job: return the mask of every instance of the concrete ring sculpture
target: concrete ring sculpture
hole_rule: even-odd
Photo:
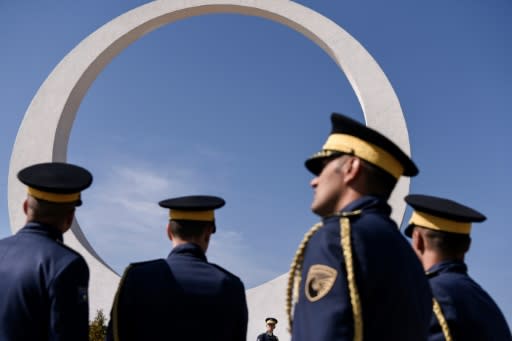
[[[14,145],[10,162],[8,184],[8,200],[11,229],[14,234],[24,224],[24,216],[20,204],[26,195],[25,188],[16,180],[16,174],[21,168],[37,162],[66,161],[69,136],[77,110],[88,89],[97,76],[112,59],[130,44],[150,32],[164,25],[180,20],[205,14],[230,13],[261,17],[283,24],[304,35],[318,45],[333,59],[346,75],[360,102],[368,125],[378,129],[393,140],[409,154],[409,143],[406,125],[398,99],[385,75],[373,58],[353,37],[332,21],[318,13],[293,1],[283,0],[156,0],[129,11],[114,19],[97,30],[81,42],[58,64],[39,89],[25,114]],[[100,308],[108,312],[119,278],[94,250],[75,221],[71,230],[65,237],[65,242],[83,255],[91,269],[90,301],[91,313]],[[285,320],[284,307],[284,275],[248,291],[248,300],[250,313],[249,334],[269,314]],[[409,179],[403,179],[399,183],[391,199],[395,220],[400,222],[405,210],[405,205],[401,199],[408,193]]]

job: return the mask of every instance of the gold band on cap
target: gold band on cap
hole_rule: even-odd
[[[28,194],[35,198],[43,200],[50,202],[61,203],[70,203],[75,202],[80,200],[80,192],[74,193],[63,194],[59,193],[53,193],[42,191],[28,186]]]
[[[331,134],[328,138],[323,147],[324,150],[334,150],[346,153],[351,153],[383,169],[397,179],[404,173],[404,168],[398,160],[385,150],[373,144],[351,135],[341,134]]]
[[[440,217],[421,212],[414,211],[409,222],[409,223],[434,230],[454,233],[465,234],[470,234],[471,228],[471,223],[467,222],[457,222],[453,220]]]
[[[177,220],[185,220],[208,221],[214,221],[214,212],[213,210],[203,211],[188,211],[171,209],[169,215],[170,219]]]

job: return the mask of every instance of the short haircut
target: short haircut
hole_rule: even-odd
[[[170,220],[170,228],[173,234],[180,238],[184,240],[196,238],[200,237],[203,233],[205,229],[209,227],[213,227],[215,222],[209,221],[183,220],[176,220],[172,219],[174,220]]]
[[[381,197],[387,200],[390,196],[396,184],[397,180],[390,174],[378,167],[360,158],[361,162],[364,176],[365,176],[365,182],[364,189],[366,195],[373,195]]]
[[[29,217],[30,221],[43,222],[51,224],[59,225],[67,220],[70,214],[74,213],[75,209],[75,203],[58,203],[50,202],[43,200],[35,198],[29,195],[27,199],[28,203],[29,213]]]
[[[446,257],[455,258],[462,255],[468,251],[470,246],[471,241],[471,237],[466,234],[453,233],[441,231],[437,231],[425,228],[419,226],[415,226],[415,228],[420,228],[424,232],[423,234],[430,248]]]

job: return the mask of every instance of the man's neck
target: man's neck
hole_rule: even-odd
[[[428,252],[424,253],[421,257],[421,260],[424,270],[427,271],[437,264],[447,261],[464,261],[464,255],[457,257],[445,257],[435,252],[430,251],[432,252]]]
[[[348,188],[347,192],[340,199],[336,208],[338,208],[337,209],[335,213],[339,212],[349,205],[353,202],[359,199],[364,196],[362,194],[350,188]]]
[[[44,225],[50,227],[56,231],[62,234],[63,234],[71,227],[64,226],[64,224],[61,224],[59,225],[52,222],[42,220],[42,219],[35,220],[30,218],[29,217],[26,221],[26,224],[30,223],[34,223]]]
[[[173,247],[176,247],[184,244],[191,243],[196,245],[200,247],[203,252],[206,253],[207,245],[206,246],[194,239],[195,240],[185,240],[177,238],[175,238],[171,241],[173,242]]]

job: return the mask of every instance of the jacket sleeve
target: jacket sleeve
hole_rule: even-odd
[[[50,315],[50,322],[49,339],[53,341],[65,341],[69,340],[80,341],[88,341],[89,335],[89,319],[88,292],[89,270],[85,260],[81,257],[76,257],[59,272],[49,285]]]

